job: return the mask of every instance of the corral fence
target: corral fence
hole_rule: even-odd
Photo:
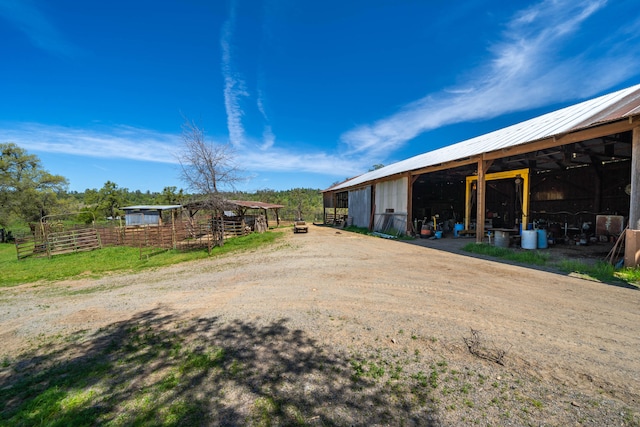
[[[15,242],[17,253],[17,258],[20,259],[26,258],[37,254],[35,241],[34,236],[30,235],[26,235],[24,236],[15,236]]]
[[[30,224],[31,230],[31,234],[25,234],[20,236],[16,236],[15,241],[18,259],[21,259],[32,256],[40,257],[51,256],[75,252],[90,251],[101,247],[100,237],[96,228],[92,226],[88,227],[78,226],[66,227],[59,223],[42,223],[40,224]]]
[[[222,246],[224,239],[249,234],[252,230],[241,220],[215,218],[211,220],[183,220],[161,225],[144,225],[126,226],[116,223],[112,225],[65,226],[60,223],[43,223],[31,225],[31,234],[16,236],[15,241],[18,259],[29,257],[49,257],[66,253],[87,251],[101,248],[105,246],[124,246],[140,248],[140,258],[165,250],[173,249],[183,251],[198,249],[206,249],[210,252],[214,246]]]

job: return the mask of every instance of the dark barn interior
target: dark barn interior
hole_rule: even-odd
[[[574,238],[596,238],[596,221],[598,216],[627,216],[630,208],[631,157],[632,135],[631,131],[622,133],[499,159],[492,162],[487,170],[487,174],[523,169],[529,169],[528,216],[522,217],[523,203],[525,198],[522,181],[517,177],[511,177],[486,181],[485,198],[485,228],[518,228],[523,218],[536,227],[549,229],[555,239]],[[476,228],[475,180],[470,189],[469,201],[466,197],[467,177],[477,176],[477,163],[413,176],[411,212],[414,229],[419,231],[423,223],[433,224],[434,216],[438,226],[446,232],[453,230],[455,223],[463,223],[468,211],[470,228]],[[615,227],[604,234],[615,234]]]

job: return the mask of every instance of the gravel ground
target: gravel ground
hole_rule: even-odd
[[[38,283],[0,289],[0,358],[13,361],[52,337],[95,337],[119,325],[136,322],[191,333],[190,325],[198,325],[197,336],[229,349],[246,369],[242,381],[226,381],[202,424],[261,424],[254,418],[266,389],[285,407],[270,420],[275,425],[295,422],[311,425],[640,425],[640,291],[403,243],[349,233],[326,227],[312,226],[307,234],[290,233],[271,247],[141,273],[52,283]],[[1,384],[10,383],[11,370],[0,371]],[[295,413],[289,419],[286,407]]]

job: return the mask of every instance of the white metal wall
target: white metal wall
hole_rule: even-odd
[[[376,206],[375,213],[382,213],[386,212],[386,209],[394,209],[395,213],[407,213],[408,181],[407,177],[402,178],[397,180],[384,182],[376,184],[375,195],[375,202]]]
[[[375,191],[375,208],[374,229],[377,231],[381,231],[385,232],[387,228],[391,227],[402,232],[406,232],[407,209],[408,187],[408,178],[404,177],[399,179],[391,181],[387,181],[376,184]],[[393,209],[393,213],[392,220],[386,217],[389,209]]]

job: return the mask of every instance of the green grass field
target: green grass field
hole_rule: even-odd
[[[206,250],[197,250],[186,252],[181,252],[173,250],[156,252],[153,256],[140,258],[140,252],[138,248],[124,247],[107,247],[89,252],[83,252],[56,256],[52,258],[29,258],[18,260],[15,246],[11,244],[0,244],[0,287],[14,286],[43,280],[52,281],[81,277],[98,277],[114,272],[138,271],[143,269],[160,267],[182,262],[206,258],[209,256]],[[226,240],[224,246],[214,248],[210,256],[214,256],[235,251],[250,250],[265,244],[271,243],[283,235],[283,231],[272,231],[262,234],[254,233],[246,236],[233,238]]]

